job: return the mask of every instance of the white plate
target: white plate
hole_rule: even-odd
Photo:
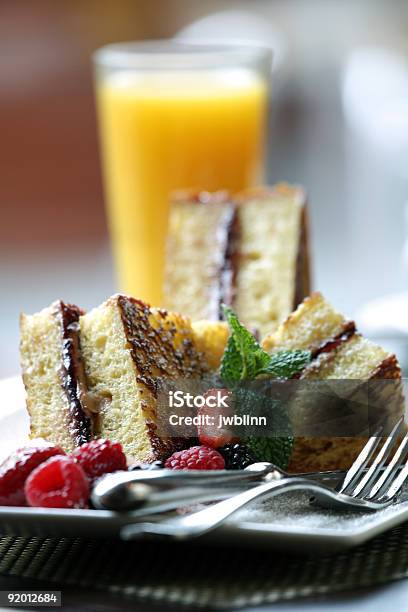
[[[328,552],[339,549],[344,549],[360,544],[408,519],[408,500],[376,513],[329,511],[310,506],[308,495],[293,493],[254,504],[237,514],[227,523],[212,533],[201,537],[203,542],[233,545],[282,548],[306,553],[312,551]],[[0,532],[25,535],[58,536],[77,536],[81,535],[106,537],[120,536],[121,527],[136,520],[135,514],[87,510],[49,510],[24,508],[0,507]],[[20,377],[0,381],[1,408],[0,413],[0,459],[4,458],[15,448],[25,443],[28,437],[28,419],[26,414],[24,389]]]
[[[14,377],[0,381],[0,461],[7,457],[15,448],[22,445],[27,441],[29,432],[29,421],[25,406],[25,392],[21,377]]]

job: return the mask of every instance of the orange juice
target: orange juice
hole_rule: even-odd
[[[216,70],[132,72],[122,71],[107,75],[98,80],[97,91],[105,181],[113,248],[119,279],[120,290],[143,299],[156,306],[161,303],[169,198],[174,189],[197,188],[208,190],[228,189],[234,192],[259,183],[263,178],[263,141],[267,94],[265,81],[253,71],[245,68],[221,68]]]

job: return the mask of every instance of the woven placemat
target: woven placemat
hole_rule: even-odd
[[[408,523],[349,551],[330,555],[308,556],[287,555],[274,551],[213,547],[155,542],[123,542],[116,540],[100,540],[6,537],[0,538],[0,574],[49,581],[74,586],[106,590],[113,594],[158,603],[174,604],[178,606],[233,607],[263,604],[302,597],[320,596],[383,583],[389,581],[408,577]]]

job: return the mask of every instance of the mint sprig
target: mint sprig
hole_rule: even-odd
[[[241,380],[241,373],[243,369],[243,362],[241,354],[236,345],[233,335],[231,334],[228,339],[227,344],[222,359],[220,367],[220,375],[223,380],[232,382]]]
[[[298,350],[282,350],[271,355],[264,351],[250,331],[243,326],[232,309],[222,304],[222,310],[230,328],[230,334],[227,345],[222,358],[220,369],[220,375],[223,380],[230,382],[256,378],[261,375],[268,375],[274,378],[290,378],[303,369],[309,363],[311,356],[310,351]]]
[[[270,361],[263,373],[272,375],[275,378],[282,378],[289,379],[299,372],[310,362],[311,356],[310,351],[300,350],[282,350],[270,355]]]
[[[286,436],[282,437],[273,437],[249,438],[245,441],[257,461],[266,461],[274,464],[282,469],[286,469],[289,463],[292,453],[294,445],[294,439],[290,436]]]
[[[280,379],[289,379],[302,370],[310,361],[311,355],[310,351],[298,350],[281,350],[271,355],[263,350],[250,331],[243,326],[231,308],[222,305],[223,312],[230,329],[230,334],[220,367],[220,378],[227,383],[236,383],[240,381],[254,379],[262,375]],[[280,400],[272,401],[268,398],[247,388],[240,389],[239,385],[234,384],[234,394],[238,411],[259,414],[267,413],[271,426],[275,425],[275,429],[284,434],[276,437],[257,437],[250,434],[244,440],[254,455],[257,461],[269,461],[286,470],[293,448],[294,440],[291,434],[291,424],[287,413],[281,405]]]

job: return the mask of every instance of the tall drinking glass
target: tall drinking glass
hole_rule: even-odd
[[[234,192],[261,183],[264,177],[264,141],[271,58],[269,50],[245,45],[199,45],[168,41],[152,41],[108,45],[94,54],[97,101],[106,195],[111,236],[120,290],[143,299],[156,306],[161,304],[169,199],[171,192],[179,189],[230,190]]]

